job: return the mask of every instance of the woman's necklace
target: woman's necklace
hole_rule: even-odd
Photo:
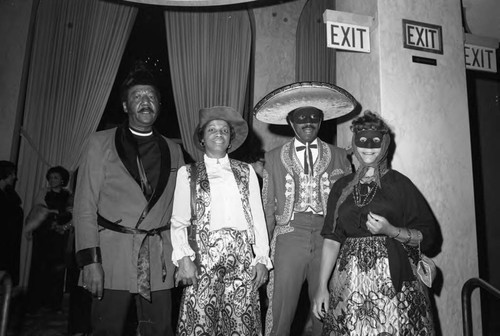
[[[355,204],[359,207],[363,207],[370,203],[373,199],[377,191],[378,187],[379,186],[375,183],[371,183],[367,185],[366,184],[367,190],[368,191],[364,194],[361,193],[361,184],[359,181],[354,187],[353,193],[353,197]]]

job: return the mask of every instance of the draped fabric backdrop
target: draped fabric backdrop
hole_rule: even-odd
[[[193,139],[194,130],[199,120],[198,113],[200,108],[220,105],[231,106],[241,113],[243,112],[248,81],[252,39],[251,25],[248,11],[200,12],[168,10],[165,13],[167,42],[170,68],[173,86],[173,91],[184,149],[191,155],[194,160],[200,160],[203,153],[197,149]]]
[[[297,30],[296,39],[297,50],[296,53],[296,81],[320,81],[335,84],[336,78],[336,63],[335,50],[326,46],[326,25],[323,21],[323,14],[326,9],[335,10],[335,0],[309,0],[305,5],[299,19]]]
[[[303,9],[298,24],[296,38],[296,81],[316,81],[336,84],[336,57],[335,50],[326,46],[327,42],[326,25],[323,21],[323,14],[326,9],[335,10],[335,0],[308,0]],[[322,123],[318,136],[322,139],[330,143],[336,144],[336,120],[330,120]]]
[[[23,120],[19,159],[18,183],[17,187],[27,215],[37,194],[45,184],[45,173],[51,166],[60,165],[73,172],[77,167],[89,135],[96,130],[114,82],[118,67],[136,16],[137,9],[128,5],[96,0],[41,0],[37,9]],[[31,249],[30,241],[22,240],[21,284],[25,287],[28,281]]]

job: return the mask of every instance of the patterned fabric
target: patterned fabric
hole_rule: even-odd
[[[290,207],[296,212],[302,212],[311,207],[315,212],[319,213],[326,209],[326,204],[330,190],[329,172],[325,171],[331,160],[332,154],[327,144],[319,141],[318,142],[321,148],[318,158],[314,165],[313,171],[311,175],[307,174],[298,159],[297,155],[293,149],[293,142],[288,143],[283,146],[281,153],[281,159],[283,164],[287,169],[288,173],[293,179],[292,181],[286,180],[294,184],[290,187],[295,191],[294,195],[295,201],[290,203]]]
[[[151,295],[150,272],[150,260],[149,241],[149,237],[146,237],[141,245],[138,257],[137,264],[137,272],[138,280],[137,278],[138,288],[138,293],[147,300],[151,302]]]
[[[195,249],[196,259],[203,263],[204,253],[199,252],[206,250],[207,240],[207,233],[210,229],[210,205],[211,199],[210,190],[210,186],[206,169],[204,162],[201,161],[196,163],[197,170],[196,193],[196,234],[197,248]],[[240,193],[244,212],[248,227],[247,232],[249,239],[249,243],[253,244],[255,239],[254,237],[253,222],[248,198],[249,180],[249,170],[248,165],[236,160],[230,160],[232,170],[236,180]],[[191,165],[187,166],[189,176],[191,176]]]
[[[197,290],[193,286],[189,286],[184,289],[176,334],[180,336],[191,335],[262,335],[262,328],[260,318],[260,306],[257,292],[253,290],[251,271],[250,265],[253,258],[253,254],[246,231],[238,231],[230,229],[224,229],[215,231],[203,231],[206,236],[206,254],[199,278]]]
[[[232,170],[236,180],[239,191],[246,220],[247,220],[247,232],[249,239],[249,244],[254,244],[255,240],[253,225],[252,215],[250,210],[249,199],[248,197],[249,193],[249,169],[248,165],[236,160],[230,160]]]
[[[262,335],[260,308],[258,293],[252,289],[251,265],[253,258],[252,244],[254,240],[253,222],[248,199],[249,169],[247,165],[235,160],[230,160],[232,170],[240,192],[243,207],[248,225],[246,232],[229,229],[210,231],[210,208],[211,201],[210,186],[205,165],[201,162],[197,163],[196,200],[196,239],[197,245],[196,258],[199,262],[199,277],[197,291],[193,286],[189,286],[184,289],[177,331],[177,335]]]
[[[263,178],[262,197],[268,225],[288,225],[294,211],[296,204],[301,202],[296,199],[299,193],[299,176],[304,175],[303,168],[294,148],[294,137],[289,142],[266,153],[266,163],[263,173]],[[313,206],[316,212],[325,214],[327,208],[326,205],[331,187],[339,178],[348,174],[351,172],[351,165],[347,158],[347,154],[345,150],[328,144],[322,141],[318,137],[318,156],[314,164],[314,177],[311,181],[319,184],[316,190],[317,194],[313,197],[318,201],[318,206]],[[302,212],[301,208],[297,208],[297,211]],[[308,208],[303,204],[303,209]]]
[[[270,243],[270,256],[272,261],[274,262],[275,253],[276,249],[276,241],[279,236],[290,232],[295,231],[293,227],[289,225],[280,225],[275,227],[274,233]],[[273,308],[273,301],[274,300],[270,299],[268,303],[267,313],[265,319],[265,335],[270,335],[273,325],[273,318],[272,314]],[[272,298],[274,294],[275,274],[274,270],[269,273],[269,280],[266,289],[267,293],[267,297]]]
[[[295,228],[289,224],[295,212],[304,212],[309,206],[317,213],[326,214],[328,197],[334,182],[351,171],[351,167],[344,150],[328,144],[318,139],[318,155],[314,164],[312,177],[306,176],[295,149],[293,139],[283,145],[266,153],[265,164],[263,176],[263,186],[262,195],[267,224],[273,233],[270,246],[271,250],[271,260],[274,261],[278,236],[295,232]],[[267,294],[270,299],[266,319],[266,335],[269,335],[273,327],[272,307],[280,304],[274,305],[273,300],[275,288],[279,288],[280,284],[275,282],[275,269],[269,273],[269,281],[267,287]]]
[[[344,335],[358,336],[378,335],[382,336],[395,335],[434,335],[434,330],[428,294],[423,284],[417,280],[413,281],[404,281],[401,292],[396,292],[392,282],[389,267],[388,256],[385,241],[387,237],[373,236],[375,237],[348,238],[342,246],[330,284],[330,291],[329,310],[324,321],[323,335],[333,336]],[[405,246],[414,274],[416,270],[416,264],[418,257],[418,248]]]

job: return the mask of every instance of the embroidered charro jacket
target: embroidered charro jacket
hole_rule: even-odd
[[[267,224],[269,233],[276,235],[294,230],[289,224],[294,212],[312,211],[316,213],[326,214],[328,196],[333,183],[341,177],[350,173],[352,169],[345,150],[326,143],[318,139],[318,157],[314,163],[313,174],[309,175],[304,174],[304,169],[298,158],[294,146],[293,138],[285,144],[266,153],[265,157],[264,180],[262,193]]]

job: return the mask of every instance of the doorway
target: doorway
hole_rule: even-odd
[[[479,276],[496,288],[500,290],[500,269],[497,264],[500,259],[500,250],[496,247],[500,241],[500,208],[498,204],[498,192],[500,188],[500,180],[497,176],[500,163],[500,143],[498,139],[500,134],[500,74],[484,72],[467,70],[467,80],[473,168],[473,173],[475,200],[479,262]],[[481,301],[483,336],[500,335],[500,300],[481,290]],[[497,49],[497,64],[499,64],[500,54]]]

